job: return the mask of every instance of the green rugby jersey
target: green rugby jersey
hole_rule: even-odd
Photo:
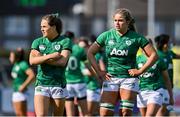
[[[86,80],[87,84],[87,89],[91,90],[95,90],[100,88],[100,85],[96,78],[92,76],[91,77],[87,76],[84,76]],[[98,62],[101,58],[102,57],[98,52],[95,56],[95,57],[97,61]],[[84,69],[85,67],[85,66],[83,63],[81,66],[81,69]]]
[[[139,34],[133,31],[127,31],[127,33],[122,36],[121,37],[115,29],[111,29],[103,33],[98,37],[96,41],[100,46],[104,47],[105,52],[105,56],[104,58],[107,69],[107,72],[113,75],[114,76],[121,78],[128,78],[133,77],[129,75],[128,70],[131,69],[135,68],[136,62],[136,56],[137,52],[140,47],[143,48],[149,43],[148,40]]]
[[[20,86],[22,85],[27,78],[26,71],[29,67],[28,63],[26,61],[22,61],[20,62],[16,62],[13,66],[11,73],[11,75],[13,79],[13,89],[14,91],[18,91]]]
[[[144,90],[156,90],[160,88],[164,88],[163,81],[164,81],[161,74],[162,72],[163,71],[167,69],[167,68],[163,60],[162,59],[158,59],[158,61],[156,61],[156,63],[145,72],[139,76],[140,80],[139,85],[141,91]],[[138,68],[140,68],[146,63],[147,59],[147,57],[146,56],[142,54],[143,55],[139,55],[137,58],[137,64]]]
[[[68,64],[66,70],[66,77],[67,83],[71,84],[74,83],[81,83],[85,82],[84,77],[81,71],[80,67],[80,63],[81,61],[85,61],[86,59],[86,53],[84,48],[80,47],[81,46],[74,44],[76,45],[73,45],[72,49],[72,53],[68,62]]]
[[[169,50],[170,51],[165,52],[158,50],[157,51],[158,55],[160,58],[164,60],[164,62],[166,65],[168,69],[168,71],[169,77],[172,85],[173,87],[173,59],[174,59],[176,55],[173,51]]]
[[[49,65],[45,63],[38,65],[38,71],[36,81],[36,87],[37,85],[46,86],[58,86],[65,87],[66,83],[65,74],[65,67]],[[70,50],[71,52],[72,47],[72,43],[70,39],[66,37],[62,36],[60,36],[52,40],[50,40],[47,38],[41,37],[34,40],[32,44],[31,49],[35,49],[41,53],[43,55],[51,54],[52,53],[57,52],[61,52],[63,50]]]

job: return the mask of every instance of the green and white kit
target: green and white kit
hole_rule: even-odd
[[[128,31],[122,36],[121,37],[115,29],[111,29],[103,33],[97,38],[96,42],[102,47],[104,47],[105,53],[105,58],[104,58],[106,65],[107,68],[107,72],[116,77],[121,78],[130,78],[133,77],[129,75],[128,70],[136,67],[136,55],[139,48],[143,48],[149,43],[148,40],[139,34],[135,32],[131,31]]]
[[[38,73],[36,77],[36,86],[48,86],[52,87],[53,86],[64,87],[66,86],[65,71],[66,68],[65,67],[49,65],[44,63],[45,64],[42,64],[38,65]],[[34,40],[32,44],[31,49],[34,49],[38,51],[43,55],[51,54],[52,53],[57,52],[61,52],[63,50],[70,50],[71,52],[72,44],[72,43],[70,39],[66,37],[62,36],[58,36],[58,37],[52,40],[52,41],[47,38],[41,37]]]

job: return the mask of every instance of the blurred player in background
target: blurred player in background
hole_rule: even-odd
[[[171,84],[167,70],[167,68],[163,60],[159,58],[157,62],[145,72],[139,76],[140,81],[139,84],[140,90],[137,96],[137,105],[140,110],[141,116],[155,116],[157,113],[163,102],[163,96],[162,96],[164,92],[163,89],[165,86],[168,91],[169,96],[170,94],[170,100],[173,105],[174,102],[172,96],[173,95],[172,90]],[[139,69],[145,64],[147,60],[147,56],[143,53],[144,54],[139,55],[136,60],[137,60],[137,65]],[[152,44],[152,42],[150,39],[150,43]]]
[[[102,80],[98,78],[98,76],[92,67],[89,63],[90,62],[86,61],[86,64],[81,63],[81,69],[83,74],[86,79],[87,87],[87,104],[88,112],[90,115],[91,116],[99,116],[99,111],[100,105],[99,107],[101,92]],[[99,52],[97,55],[96,53],[96,58],[97,62],[99,65],[102,71],[105,71],[106,70],[105,67],[102,57],[102,56]],[[94,41],[92,36],[88,41],[88,46],[86,46],[86,50],[88,50],[90,44],[91,45],[93,41],[94,43]],[[87,43],[87,40],[80,39],[79,44],[83,46],[83,45],[87,45],[84,43]]]
[[[65,103],[66,111],[66,115],[69,116],[76,116],[75,113],[75,108],[78,103],[79,110],[83,117],[88,115],[87,107],[86,94],[86,86],[85,79],[81,71],[80,66],[81,62],[82,62],[86,61],[87,57],[86,56],[86,52],[84,46],[83,47],[78,44],[79,43],[75,43],[73,45],[72,49],[72,53],[68,62],[68,64],[66,69],[66,73],[67,86],[68,96],[66,99],[66,105]],[[74,37],[70,38],[75,42],[74,41]],[[75,104],[76,102],[77,104]]]
[[[171,83],[171,87],[173,87],[173,61],[171,60],[176,59],[180,59],[180,55],[175,53],[171,50],[171,46],[172,44],[170,42],[170,36],[166,34],[162,34],[160,35],[155,37],[155,39],[157,51],[158,54],[161,59],[165,61],[164,62],[166,65],[168,69],[168,72]],[[160,108],[158,115],[161,116],[165,116],[165,115],[167,116],[170,111],[174,113],[173,105],[171,105],[169,100],[170,98],[168,94],[168,92],[166,88],[164,88],[164,92],[163,99],[164,97],[163,103],[164,103],[162,107],[163,108]],[[168,108],[170,109],[167,109]]]
[[[21,48],[17,48],[16,50],[11,52],[9,58],[10,61],[13,65],[11,73],[11,75],[13,79],[13,92],[12,97],[13,107],[15,111],[16,116],[27,116],[27,93],[28,85],[35,80],[35,75],[34,71],[30,67],[28,63],[24,58],[25,54],[23,49]]]

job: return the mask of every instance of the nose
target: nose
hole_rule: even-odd
[[[41,29],[41,32],[44,32],[44,29]]]
[[[119,24],[118,20],[117,22],[116,20],[115,24]]]

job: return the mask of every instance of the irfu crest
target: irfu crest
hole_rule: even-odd
[[[60,45],[56,45],[54,46],[55,50],[59,51],[61,47]]]

